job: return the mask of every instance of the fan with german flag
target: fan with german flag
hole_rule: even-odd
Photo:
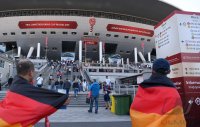
[[[130,115],[132,123],[132,127],[186,127],[186,122],[184,116],[182,104],[180,96],[173,83],[166,75],[169,74],[170,70],[170,66],[168,61],[162,58],[158,58],[160,59],[155,60],[153,64],[153,69],[151,77],[149,79],[145,80],[139,85],[137,93],[132,103],[130,110]]]
[[[65,103],[67,102],[68,96],[64,94],[59,93],[49,90],[33,86],[30,82],[33,80],[34,74],[34,66],[32,62],[28,60],[20,60],[17,65],[17,76],[15,77],[13,82],[5,97],[0,103],[0,127],[30,127],[37,123],[41,119],[46,117],[53,113]]]

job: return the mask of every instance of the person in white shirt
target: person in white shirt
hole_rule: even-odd
[[[106,80],[105,83],[106,81],[106,86],[109,86],[110,88],[111,84],[111,80],[107,77],[109,76],[106,76]]]
[[[83,92],[85,92],[87,89],[87,83],[85,79],[84,79],[82,83],[83,88]]]
[[[37,79],[36,78],[37,82],[37,87],[40,87],[41,88],[43,84],[43,78],[41,73]]]

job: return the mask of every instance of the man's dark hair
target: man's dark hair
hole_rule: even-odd
[[[17,64],[16,68],[17,70],[17,74],[20,75],[26,75],[29,71],[34,70],[34,64],[30,61],[26,59],[24,59],[20,60]]]

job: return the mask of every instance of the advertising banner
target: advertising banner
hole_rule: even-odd
[[[99,37],[93,36],[85,36],[80,39],[82,40],[84,44],[89,45],[97,45],[99,41]]]
[[[73,52],[64,52],[62,53],[61,54],[61,62],[62,60],[67,61],[74,61],[75,59],[75,53]]]
[[[129,26],[120,25],[114,24],[108,24],[107,27],[107,31],[114,32],[119,32],[124,33],[135,34],[145,36],[152,37],[154,35],[154,31],[146,29],[140,28]]]
[[[116,54],[112,55],[109,57],[108,58],[110,64],[121,64],[121,56],[119,54]]]
[[[171,72],[169,76],[175,84],[177,89],[180,94],[183,101],[184,110],[187,122],[187,127],[195,127],[200,126],[200,114],[199,116],[200,110],[200,13],[196,13],[179,11],[176,11],[171,14],[155,27],[155,42],[157,57],[160,58],[166,58],[170,62],[171,66]]]
[[[26,29],[41,28],[52,28],[67,29],[76,29],[78,25],[76,21],[19,21],[18,25],[20,29]]]

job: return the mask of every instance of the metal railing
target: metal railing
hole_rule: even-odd
[[[142,69],[140,69],[140,68],[136,66],[132,67],[129,66],[131,65],[125,65],[127,64],[122,65],[118,65],[106,64],[102,65],[104,64],[95,63],[91,64],[92,63],[83,63],[82,66],[83,70],[87,70],[89,72],[105,73],[141,73]]]
[[[117,94],[133,94],[133,96],[134,98],[138,89],[138,85],[132,85],[118,84],[114,84],[113,89],[113,91]]]

